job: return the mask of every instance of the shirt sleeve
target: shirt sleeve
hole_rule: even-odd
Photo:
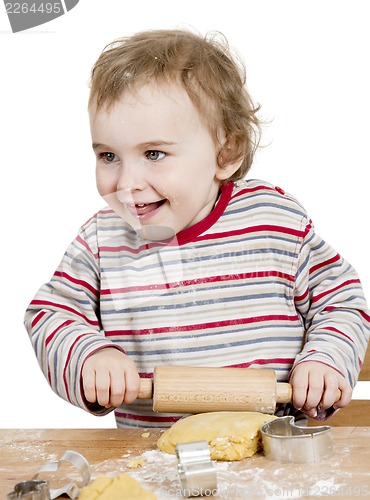
[[[302,319],[306,334],[302,351],[296,358],[292,370],[299,364],[308,361],[317,361],[330,366],[336,370],[348,380],[352,388],[356,384],[359,372],[364,358],[369,337],[369,313],[360,280],[354,268],[320,237],[315,233],[311,220],[306,225],[305,234],[302,243],[295,283],[295,305]]]
[[[102,331],[99,318],[99,304],[100,286],[98,258],[98,253],[90,248],[87,237],[82,229],[77,237],[68,248],[60,264],[49,283],[42,286],[30,304],[25,315],[25,326],[29,335],[41,369],[52,388],[59,396],[73,404],[95,414],[105,414],[112,410],[88,403],[84,396],[81,380],[81,374],[84,361],[92,354],[98,350],[106,347],[115,347],[122,350],[107,339]]]

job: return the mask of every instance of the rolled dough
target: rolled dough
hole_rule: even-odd
[[[160,450],[167,453],[174,454],[176,445],[180,443],[199,441],[207,441],[210,448],[211,459],[231,461],[239,460],[250,457],[262,448],[262,437],[259,429],[261,425],[278,417],[272,415],[268,415],[258,412],[212,412],[194,415],[180,419],[162,434],[157,443]]]
[[[114,477],[101,476],[97,478],[89,485],[83,488],[78,498],[80,500],[155,500],[157,499],[156,495],[148,490],[142,488],[140,483],[127,474],[121,474]]]

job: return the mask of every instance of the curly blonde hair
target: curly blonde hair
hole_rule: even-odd
[[[183,87],[205,121],[215,141],[219,142],[218,162],[220,166],[243,159],[241,166],[228,180],[236,181],[244,177],[252,165],[254,154],[259,144],[261,128],[257,113],[260,108],[254,105],[246,87],[246,74],[244,65],[237,57],[232,55],[226,40],[219,34],[209,34],[204,37],[186,30],[155,30],[142,32],[116,40],[105,48],[93,67],[91,74],[89,106],[98,110],[103,106],[109,107],[117,101],[126,90],[133,90],[149,82],[164,83],[179,82]],[[219,136],[221,130],[224,138],[221,143]]]

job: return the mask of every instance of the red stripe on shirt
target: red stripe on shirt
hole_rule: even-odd
[[[68,385],[67,380],[66,373],[70,359],[71,358],[74,346],[78,343],[80,339],[89,334],[82,334],[77,337],[76,338],[69,349],[63,372],[63,379],[66,392],[67,398],[70,402],[70,398]]]
[[[95,258],[96,256],[97,255],[93,253],[91,249],[87,243],[84,239],[83,240],[79,234],[76,238],[76,241],[89,251]]]
[[[57,332],[64,327],[74,322],[71,320],[67,320],[60,325],[47,337],[45,341],[45,345],[48,346],[48,345],[51,341]]]
[[[309,289],[307,288],[303,294],[299,296],[295,297],[295,301],[298,302],[302,301],[306,299],[309,293]]]
[[[91,325],[95,326],[99,326],[99,322],[96,320],[89,320],[86,316],[72,308],[71,307],[49,301],[39,300],[33,300],[30,305],[32,306],[35,305],[43,307],[53,306],[56,310],[62,309],[60,310],[71,312],[76,315],[82,318],[88,323]]]
[[[325,330],[332,331],[339,334],[344,337],[348,339],[351,343],[353,343],[353,339],[342,331],[334,327],[326,327]]]
[[[302,231],[293,229],[288,227],[275,225],[258,225],[256,226],[248,227],[232,231],[228,231],[223,233],[212,233],[197,237],[199,238],[197,239],[202,241],[207,240],[213,240],[218,238],[222,238],[261,232],[273,232],[287,234],[302,238],[306,234]]]
[[[359,310],[360,315],[368,322],[370,322],[370,315],[366,314],[366,312],[362,310]]]
[[[309,274],[313,274],[316,270],[326,267],[328,267],[332,264],[339,261],[341,258],[339,254],[336,254],[333,258],[329,259],[318,264],[309,269]]]
[[[94,295],[98,296],[99,292],[91,285],[85,281],[83,280],[77,279],[71,276],[65,272],[57,271],[54,274],[54,276],[60,277],[74,284],[80,285],[81,286],[91,291]]]
[[[158,290],[182,287],[221,282],[230,281],[260,278],[276,277],[280,277],[288,281],[292,282],[294,281],[294,277],[288,274],[275,271],[261,271],[259,272],[215,276],[213,276],[202,278],[198,278],[191,280],[186,280],[173,282],[162,284],[141,285],[129,287],[124,287],[112,289],[102,289],[100,293],[103,295],[111,295],[115,294],[139,291]]]
[[[46,313],[46,311],[39,311],[41,312],[37,314],[33,320],[31,324],[32,326],[33,329],[36,325],[42,318]]]
[[[353,280],[348,280],[337,286],[333,288],[327,290],[317,295],[312,298],[312,303],[319,301],[322,298],[348,285],[355,283],[359,284],[361,280],[357,279],[351,279]]]
[[[249,318],[242,318],[235,320],[230,320],[211,322],[200,324],[179,326],[161,327],[148,329],[134,330],[115,330],[105,331],[106,336],[123,335],[138,335],[159,334],[173,332],[179,332],[192,331],[216,328],[260,322],[277,321],[297,321],[298,317],[297,315],[267,315],[265,316],[260,316]]]
[[[247,363],[242,363],[228,366],[234,368],[248,368],[252,365],[260,365],[262,366],[268,364],[292,365],[294,361],[294,358],[271,358],[267,359],[257,359]]]
[[[249,187],[242,189],[238,191],[234,194],[232,195],[231,199],[236,199],[239,197],[244,195],[244,194],[261,191],[276,191],[275,188],[264,185],[258,185],[260,186],[253,187]]]

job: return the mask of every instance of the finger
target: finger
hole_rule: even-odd
[[[324,389],[324,381],[322,375],[317,375],[312,372],[309,375],[309,384],[307,393],[307,397],[304,406],[306,410],[316,409],[321,401]]]
[[[341,392],[341,396],[339,400],[333,404],[333,408],[335,409],[342,408],[348,405],[350,402],[352,398],[352,389],[349,383],[344,379],[339,382],[339,389]]]
[[[136,400],[139,392],[140,386],[140,379],[139,375],[135,369],[133,370],[127,370],[125,378],[126,384],[125,388],[124,403],[129,404]]]
[[[316,407],[314,408],[309,409],[305,409],[305,407],[303,407],[303,413],[310,417],[314,419],[317,417],[318,413],[318,409]]]
[[[290,380],[292,387],[293,392],[292,397],[292,402],[295,408],[299,410],[303,407],[306,401],[307,396],[308,382],[306,378],[299,377],[295,379],[294,372]]]
[[[123,403],[125,391],[125,381],[123,373],[114,374],[110,373],[110,405],[115,407],[119,407]]]
[[[333,373],[329,373],[325,375],[324,384],[324,389],[322,397],[320,404],[321,408],[325,410],[332,407],[336,401],[338,393],[338,380],[337,376]]]
[[[96,395],[95,384],[95,371],[91,370],[83,369],[82,376],[83,388],[86,400],[91,403],[95,403],[97,399]]]
[[[100,370],[96,372],[96,390],[97,400],[100,406],[109,406],[110,394],[110,379],[109,372],[104,370]]]

